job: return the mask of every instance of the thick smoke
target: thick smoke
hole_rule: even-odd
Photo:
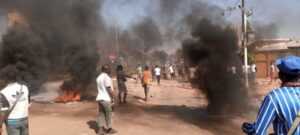
[[[129,28],[125,30],[120,29],[119,27],[111,28],[106,34],[107,36],[104,42],[101,46],[102,49],[101,54],[107,55],[116,55],[118,63],[125,63],[130,65],[130,67],[134,67],[138,64],[145,64],[149,61],[150,53],[158,48],[162,46],[162,37],[161,32],[156,22],[150,17],[147,17],[142,19],[134,24]]]
[[[0,43],[2,39],[1,35],[2,37],[2,35],[5,31],[7,25],[6,24],[6,20],[4,11],[0,10]]]
[[[146,18],[139,23],[137,25],[133,26],[133,31],[136,37],[138,37],[141,41],[141,43],[144,47],[144,51],[146,52],[155,47],[158,46],[162,45],[162,36],[158,27],[154,21],[150,18]]]
[[[168,54],[164,51],[155,51],[151,53],[151,54],[152,61],[157,62],[153,64],[159,65],[163,65],[167,62],[168,58]]]
[[[130,50],[136,54],[139,54],[141,59],[145,60],[145,53],[163,45],[166,45],[172,48],[176,47],[173,41],[178,42],[188,37],[193,38],[184,42],[183,50],[187,61],[189,61],[193,66],[197,65],[197,76],[193,82],[202,90],[206,93],[209,101],[208,109],[213,112],[217,113],[242,108],[246,100],[247,96],[241,79],[240,72],[233,74],[230,69],[234,66],[237,68],[241,67],[241,64],[238,53],[238,39],[235,31],[228,27],[226,22],[223,17],[224,10],[216,6],[203,1],[191,0],[155,0],[157,1],[152,1],[145,7],[146,17],[140,17],[134,18],[134,23],[126,28],[126,32],[122,31],[120,35],[121,42],[124,48]],[[123,9],[124,1],[121,0],[116,2],[118,9]],[[159,56],[158,54],[161,54],[159,59],[164,59],[164,53],[155,50],[152,54]],[[132,0],[130,2],[136,2],[138,1]],[[149,55],[153,57],[155,55]]]
[[[120,46],[120,50],[125,50],[127,51],[122,51],[120,55],[129,61],[126,63],[128,63],[130,67],[135,67],[139,62],[139,64],[144,63],[142,64],[146,63],[144,62],[147,56],[146,57],[145,48],[143,44],[143,41],[137,37],[135,35],[132,31],[125,31],[120,34],[120,41],[122,42],[122,46]]]
[[[300,15],[299,17],[300,8],[299,10],[300,2],[295,0],[289,0],[285,1],[279,0],[266,1],[256,0],[251,0],[253,1],[248,1],[246,2],[247,6],[253,10],[253,14],[250,18],[255,22],[260,22],[258,23],[273,25],[273,26],[266,26],[269,27],[274,27],[274,24],[277,26],[276,31],[276,35],[282,37],[288,38],[289,37],[296,37],[296,38],[300,36],[300,34],[299,30],[294,28],[297,28],[300,22]]]
[[[239,56],[238,38],[237,33],[228,23],[225,19],[223,15],[224,10],[217,6],[201,1],[192,1],[193,0],[184,3],[173,4],[174,8],[168,7],[170,9],[176,8],[182,11],[183,13],[179,20],[181,20],[179,24],[181,28],[177,33],[179,39],[186,37],[191,37],[183,42],[183,53],[186,63],[190,66],[196,67],[196,72],[195,77],[190,81],[207,95],[208,102],[208,112],[217,114],[226,113],[236,113],[241,111],[241,108],[245,108],[247,104],[247,96],[246,89],[243,84],[242,75],[240,68],[242,67],[241,60]]]
[[[204,91],[207,97],[209,102],[208,106],[208,110],[213,113],[233,112],[237,111],[241,108],[245,107],[247,98],[246,90],[240,77],[240,72],[235,73],[231,71],[233,66],[237,68],[241,67],[241,63],[237,53],[238,51],[238,39],[235,31],[229,27],[224,27],[219,25],[213,24],[210,20],[204,19],[199,21],[192,33],[193,38],[192,40],[188,40],[183,43],[183,50],[185,55],[189,62],[197,68],[196,75],[193,81],[193,85],[194,84]]]
[[[213,17],[214,22],[222,23],[220,18],[222,14],[222,9],[204,2],[195,0],[188,0],[184,1],[180,0],[163,0],[145,1],[141,2],[137,0],[132,0],[128,1],[124,0],[118,0],[114,1],[105,1],[106,7],[108,9],[115,9],[124,10],[124,12],[131,12],[132,9],[141,10],[140,16],[138,15],[134,18],[132,18],[130,23],[123,28],[114,22],[119,18],[109,18],[106,20],[114,20],[106,23],[112,27],[112,31],[108,32],[107,40],[104,42],[103,46],[110,46],[105,48],[108,51],[103,51],[103,53],[110,52],[105,55],[115,54],[124,58],[130,59],[126,52],[130,52],[130,55],[139,56],[142,57],[133,57],[134,61],[138,61],[144,63],[151,58],[151,52],[157,50],[165,50],[168,52],[176,50],[180,45],[181,41],[190,36],[190,31],[197,21],[204,17]],[[122,51],[117,52],[113,51],[116,46]],[[140,9],[141,4],[144,5],[144,10]],[[213,8],[213,13],[209,10]],[[132,16],[126,16],[125,19],[129,17],[130,18]],[[137,14],[136,12],[131,14]]]
[[[51,75],[69,74],[71,80],[75,81],[78,86],[83,90],[95,75],[96,66],[98,58],[98,54],[96,48],[97,40],[100,35],[99,31],[103,30],[101,17],[99,15],[99,11],[101,7],[101,0],[71,0],[67,1],[55,0],[29,0],[25,1],[2,1],[7,5],[1,8],[9,12],[15,12],[24,19],[22,21],[15,24],[9,28],[7,32],[3,37],[3,47],[1,50],[1,69],[10,66],[15,66],[21,79],[29,83],[30,87],[34,91],[38,90],[39,86]]]
[[[278,32],[279,27],[278,24],[274,23],[268,24],[262,24],[256,23],[258,24],[254,24],[253,27],[254,30],[253,31],[255,35],[255,39],[257,40],[264,39],[268,39],[277,38],[278,36],[278,34],[279,30]]]

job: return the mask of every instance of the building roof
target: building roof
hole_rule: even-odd
[[[284,50],[293,49],[299,48],[300,50],[300,42],[299,40],[287,39],[262,39],[264,40],[259,40],[254,42],[249,45],[254,48],[255,48],[255,51],[280,51]]]

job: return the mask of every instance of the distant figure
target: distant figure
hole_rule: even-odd
[[[118,95],[119,103],[125,103],[127,102],[126,98],[127,100],[127,91],[128,93],[127,88],[125,82],[127,81],[126,77],[127,77],[124,72],[123,67],[122,65],[118,65],[116,71],[117,69],[117,77],[118,91]]]
[[[232,66],[231,69],[232,74],[235,75],[237,74],[237,71],[236,66]]]
[[[256,76],[257,68],[255,63],[254,63],[250,65],[250,75],[253,82],[254,84],[255,82]]]
[[[143,69],[141,65],[139,64],[137,68],[137,76],[136,83],[140,80],[142,79]]]
[[[276,80],[275,76],[276,72],[276,68],[273,62],[270,66],[270,74],[269,72],[270,76],[270,83],[271,83]]]
[[[117,75],[117,79],[118,89],[119,90],[118,95],[119,103],[127,103],[127,94],[128,92],[126,84],[127,78],[137,79],[135,78],[134,78],[128,75],[125,74],[127,73],[125,73],[122,65],[118,65],[116,71]]]
[[[29,135],[28,124],[29,103],[29,92],[28,88],[25,84],[21,83],[17,80],[17,73],[12,73],[11,71],[11,76],[7,77],[7,79],[8,83],[6,87],[1,90],[1,96],[5,97],[6,100],[9,106],[8,109],[8,116],[5,120],[6,129],[7,131],[7,135]]]
[[[243,74],[244,73],[246,72],[246,68],[247,70],[248,75],[249,74],[251,69],[251,66],[249,65],[247,65],[247,67],[244,65],[242,67]]]
[[[161,68],[160,67],[156,65],[154,70],[156,78],[157,84],[160,85],[161,73]]]
[[[171,80],[175,79],[175,71],[173,65],[170,65],[169,67],[170,77],[171,75]]]
[[[151,70],[152,80],[152,81],[156,81],[157,80],[155,74],[155,68],[157,67],[153,66],[152,66],[150,70]]]
[[[257,71],[257,69],[256,64],[252,63],[254,64],[251,64],[251,71],[252,73],[256,73]]]
[[[168,77],[169,74],[168,69],[166,65],[163,66],[159,68],[162,70],[160,72],[161,76],[160,74],[160,79],[164,78],[162,79],[168,79],[169,75]]]
[[[110,68],[106,65],[101,68],[101,72],[99,76],[98,76],[96,80],[97,84],[98,94],[96,100],[98,102],[99,108],[99,117],[98,124],[99,128],[98,135],[104,135],[107,133],[108,133],[112,134],[118,132],[112,128],[112,108],[114,104],[114,96],[113,91],[112,80],[110,76],[109,77],[110,72]]]
[[[144,89],[145,99],[146,102],[148,100],[149,88],[150,90],[149,86],[151,79],[151,72],[149,71],[149,67],[147,66],[145,66],[142,79],[142,85]]]
[[[186,76],[185,73],[184,68],[185,67],[181,66],[178,68],[178,74],[182,82],[183,81],[184,81],[186,77],[184,76]]]

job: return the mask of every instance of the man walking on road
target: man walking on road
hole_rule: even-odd
[[[134,78],[126,74],[124,70],[122,65],[118,65],[116,70],[117,74],[117,78],[118,90],[118,97],[120,105],[122,103],[127,103],[127,94],[128,92],[126,84],[127,78],[131,78],[136,80],[136,78]]]
[[[142,79],[143,69],[141,65],[139,64],[137,68],[137,78],[136,83],[138,83],[139,79],[141,82]]]
[[[99,118],[98,122],[99,128],[98,135],[105,135],[105,133],[107,133],[112,134],[118,132],[112,128],[112,107],[114,103],[114,96],[112,86],[112,80],[110,76],[109,77],[110,71],[110,70],[108,66],[106,65],[101,68],[101,73],[97,78],[96,80],[97,84],[98,94],[96,100],[98,102],[99,108]]]
[[[160,67],[156,65],[154,71],[156,77],[157,83],[159,85],[160,85],[161,73],[161,68]]]
[[[173,65],[170,65],[169,67],[169,71],[171,79],[171,80],[175,79],[175,71]]]
[[[142,85],[144,89],[145,97],[145,101],[149,100],[148,99],[149,89],[149,87],[151,76],[151,72],[149,71],[149,67],[147,66],[145,66],[142,79]]]

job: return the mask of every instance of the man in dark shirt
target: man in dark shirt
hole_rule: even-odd
[[[119,103],[127,103],[127,94],[128,92],[126,84],[127,78],[133,78],[125,74],[124,69],[123,71],[123,67],[122,65],[118,65],[117,68],[117,81],[119,93],[118,94]]]

